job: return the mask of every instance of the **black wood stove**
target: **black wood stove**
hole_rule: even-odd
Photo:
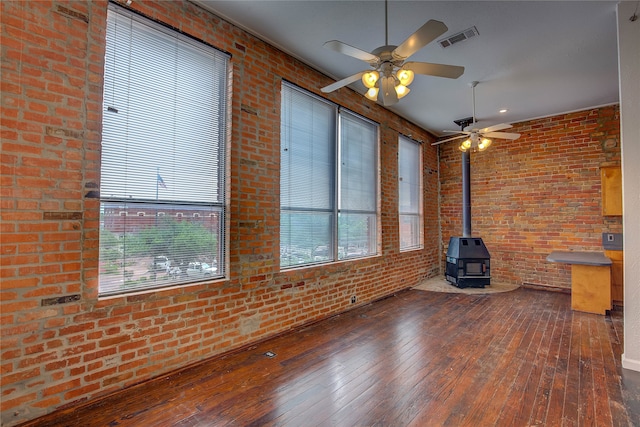
[[[470,152],[465,150],[462,154],[462,213],[463,237],[450,237],[446,260],[446,278],[451,284],[460,288],[483,288],[490,283],[490,254],[481,238],[471,236],[471,208],[470,185]],[[454,121],[463,128],[473,122],[471,118]]]
[[[446,279],[452,284],[460,288],[483,288],[487,285],[490,285],[490,255],[486,247],[481,238],[465,237],[451,237],[449,243],[446,259]]]

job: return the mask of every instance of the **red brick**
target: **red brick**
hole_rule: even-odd
[[[63,394],[63,398],[67,401],[72,401],[81,396],[87,395],[100,389],[100,383],[95,383],[91,384],[85,386],[78,389],[72,390],[68,392]]]
[[[112,374],[116,372],[118,368],[119,367],[115,366],[110,368],[109,368],[102,371],[94,372],[88,375],[87,375],[83,378],[85,382],[91,382],[96,381],[104,377]]]
[[[115,347],[110,347],[98,351],[92,352],[83,353],[83,359],[85,363],[91,361],[101,358],[103,358],[111,355],[116,354],[117,350]]]
[[[42,353],[35,357],[28,358],[23,356],[20,361],[18,368],[24,368],[37,365],[39,366],[45,363],[57,358],[57,352],[52,352],[48,353]]]
[[[29,301],[4,302],[3,301],[2,306],[2,312],[5,313],[11,312],[22,311],[32,309],[39,305],[38,301]]]
[[[33,403],[33,406],[37,408],[41,408],[46,409],[59,406],[61,402],[61,400],[59,396],[53,396],[49,398],[44,398],[40,400]]]
[[[4,387],[9,384],[11,384],[22,381],[39,376],[40,374],[40,368],[36,367],[29,370],[21,370],[12,374],[7,375],[3,375],[0,379],[0,383]]]
[[[2,399],[2,407],[3,411],[9,411],[15,408],[21,407],[25,404],[31,402],[38,402],[37,398],[36,393],[30,393],[22,395],[12,399],[7,399],[6,396]]]

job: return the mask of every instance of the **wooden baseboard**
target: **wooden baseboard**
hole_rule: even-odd
[[[536,284],[528,283],[523,283],[522,286],[524,288],[539,290],[569,294],[571,294],[571,289],[569,288],[551,285]]]

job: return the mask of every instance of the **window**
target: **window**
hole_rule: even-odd
[[[376,124],[289,84],[283,82],[282,95],[281,143],[281,222],[280,249],[281,267],[286,268],[351,258],[375,255],[378,251],[378,128]]]
[[[400,250],[409,250],[422,248],[423,242],[422,209],[422,148],[420,144],[400,135],[399,140],[399,160],[398,164],[399,188],[399,212]]]
[[[224,261],[225,187],[225,153],[228,56],[206,45],[110,3],[107,20],[101,176],[101,209],[99,295],[112,295],[145,289],[169,286],[224,276]],[[212,266],[203,274],[190,274],[188,264],[197,262]],[[184,217],[176,213],[189,212]],[[123,217],[112,212],[123,212]]]

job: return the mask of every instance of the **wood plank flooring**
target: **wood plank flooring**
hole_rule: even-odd
[[[570,295],[526,289],[509,292],[489,295],[468,295],[409,290],[239,351],[157,379],[77,407],[52,413],[26,425],[36,426],[478,426],[634,426],[638,415],[624,405],[621,363],[622,312],[604,316],[570,311]],[[270,350],[276,357],[264,355]]]

